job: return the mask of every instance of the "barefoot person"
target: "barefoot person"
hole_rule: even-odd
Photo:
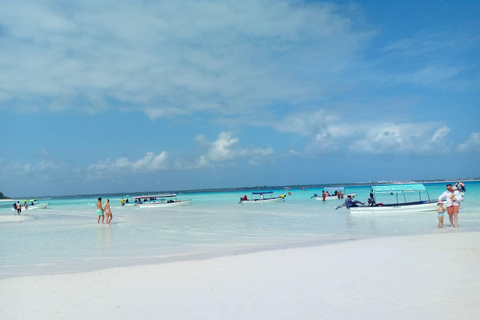
[[[104,204],[104,210],[106,217],[106,222],[108,225],[112,221],[113,217],[110,206],[109,199],[107,199]]]
[[[444,218],[444,213],[446,210],[444,206],[443,208],[443,203],[442,201],[438,201],[437,206],[438,206],[437,209],[438,219],[439,223],[438,224],[438,228],[443,228]]]
[[[104,211],[102,207],[102,203],[101,202],[102,198],[98,198],[98,200],[96,205],[97,209],[98,221],[97,223],[99,224],[100,222],[100,217],[102,221],[102,223],[103,225],[105,217],[104,215]]]
[[[443,193],[442,193],[438,199],[440,201],[446,201],[447,212],[449,216],[449,219],[451,226],[457,228],[458,226],[458,217],[460,202],[463,198],[458,190],[454,190],[451,184],[446,185],[447,190]]]
[[[22,207],[20,202],[18,201],[16,205],[17,214],[20,215],[22,210]]]

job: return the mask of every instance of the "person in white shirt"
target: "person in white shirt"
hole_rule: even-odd
[[[460,203],[463,199],[459,191],[455,187],[454,189],[450,183],[446,185],[447,190],[441,194],[438,200],[446,202],[447,211],[451,225],[451,226],[457,228],[458,226],[458,216]]]

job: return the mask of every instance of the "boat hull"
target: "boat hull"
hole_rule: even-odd
[[[349,209],[351,214],[374,214],[379,213],[383,214],[394,213],[415,213],[422,212],[437,211],[437,202],[431,202],[429,203],[407,204],[402,205],[384,206],[369,207],[369,206],[350,207]]]
[[[30,210],[43,209],[48,208],[46,207],[50,204],[48,203],[40,203],[32,206],[31,205],[27,207],[27,210],[23,205],[22,207],[22,211],[26,210],[30,211]],[[16,211],[16,209],[11,208],[12,211]]]
[[[191,200],[180,200],[182,201],[170,202],[154,202],[138,204],[138,207],[144,209],[163,208],[169,207],[184,206],[190,206],[191,204]]]
[[[326,201],[335,200],[345,200],[345,198],[349,195],[353,198],[354,197],[358,194],[356,193],[348,193],[348,194],[344,194],[344,198],[339,198],[336,196],[329,196],[325,198]],[[317,200],[323,201],[323,199],[321,195],[314,198]]]
[[[279,202],[285,202],[285,199],[282,197],[277,197],[273,198],[261,199],[241,200],[242,205],[243,204],[261,204]]]

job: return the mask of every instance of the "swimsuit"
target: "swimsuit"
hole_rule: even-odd
[[[103,212],[101,209],[97,209],[97,215],[101,216],[105,214]]]

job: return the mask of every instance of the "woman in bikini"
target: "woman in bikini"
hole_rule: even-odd
[[[110,206],[109,200],[108,198],[105,202],[104,206],[104,210],[106,217],[106,222],[108,225],[112,221],[113,217]]]

